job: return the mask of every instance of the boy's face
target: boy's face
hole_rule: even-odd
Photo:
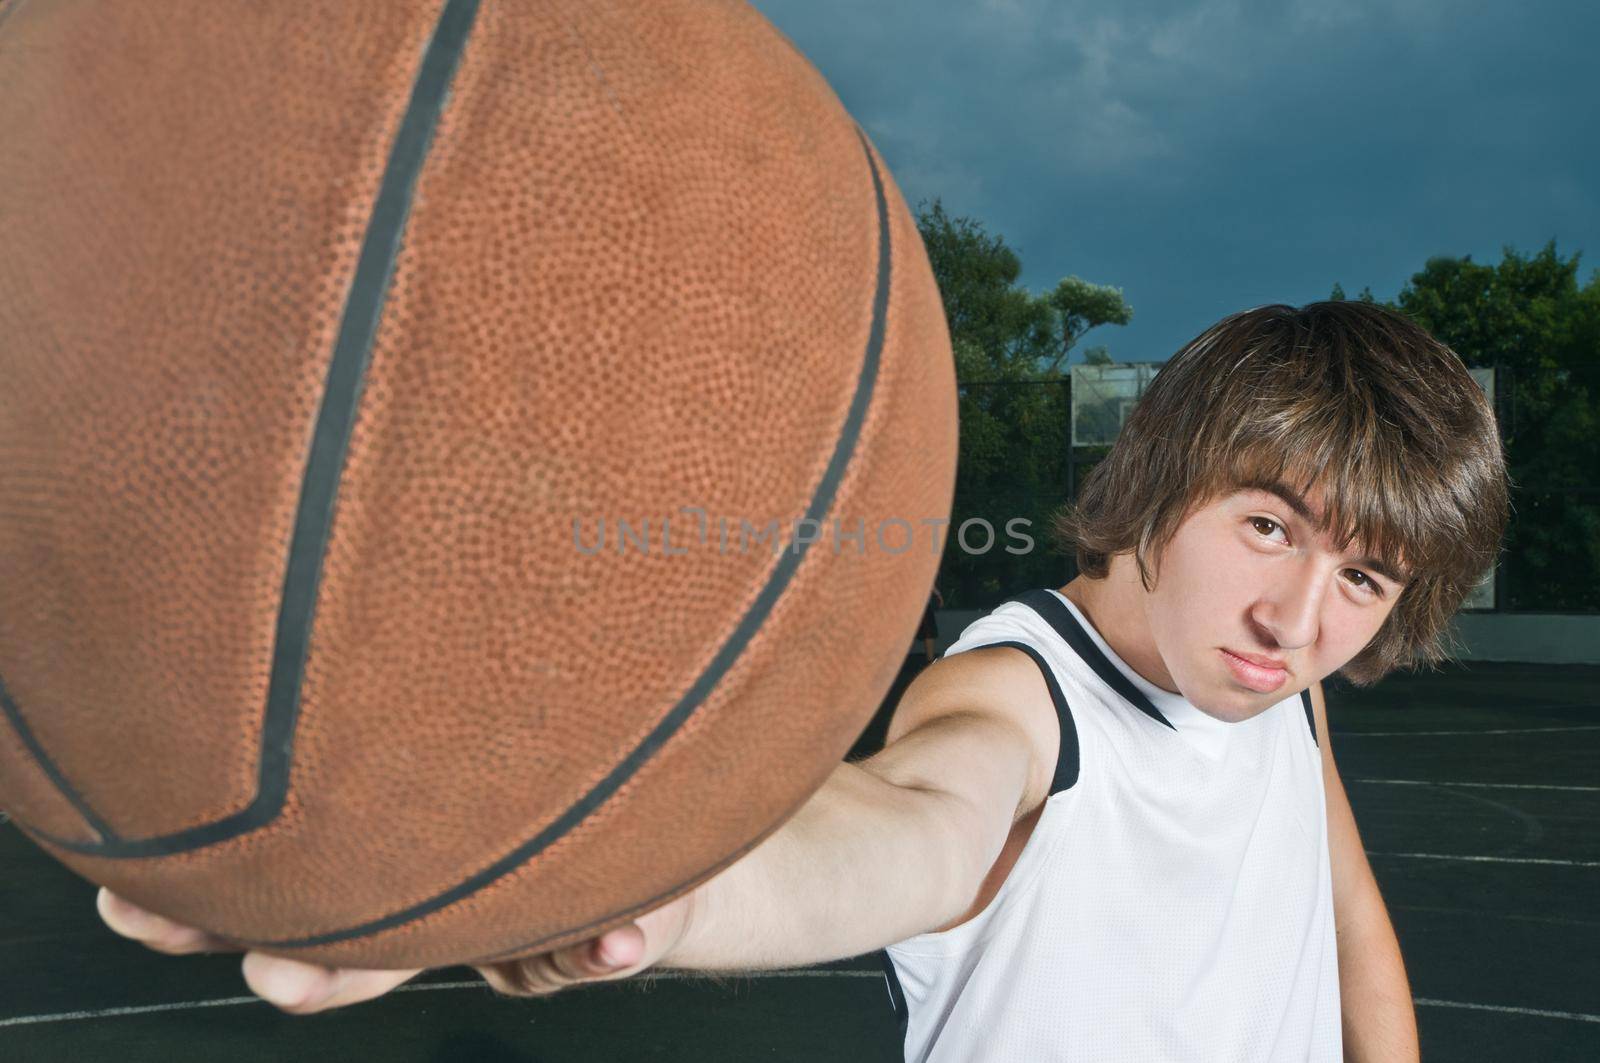
[[[1160,557],[1153,590],[1144,594],[1145,617],[1158,654],[1174,688],[1200,709],[1228,722],[1247,719],[1343,666],[1369,643],[1395,605],[1403,586],[1403,575],[1385,570],[1355,543],[1341,551],[1314,530],[1322,501],[1316,492],[1302,499],[1290,487],[1274,491],[1242,490],[1221,497],[1194,511],[1182,524]]]

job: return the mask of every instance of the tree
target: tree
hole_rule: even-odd
[[[1051,339],[1050,309],[1016,281],[1021,271],[1021,260],[999,235],[989,235],[981,224],[967,217],[950,217],[936,198],[930,206],[918,205],[917,221],[942,298],[961,379],[1001,380],[1026,378],[1032,365],[1046,353]]]
[[[1126,323],[1132,315],[1120,291],[1069,276],[1042,297],[1018,283],[1022,261],[1003,239],[969,217],[951,217],[938,200],[918,208],[917,221],[944,301],[959,381],[960,449],[954,509],[939,580],[949,606],[987,607],[1020,588],[1062,582],[1068,563],[1049,548],[1048,520],[1066,499],[1070,450],[1070,398],[1064,360],[1086,331],[1101,324]],[[982,554],[965,552],[956,534],[963,521],[973,518],[987,520],[997,536],[994,545]],[[1019,517],[1028,520],[1033,546],[1026,554],[1006,553],[1006,545],[1021,546],[1006,534],[1006,521]],[[968,540],[978,550],[988,537],[977,524]],[[1109,361],[1103,347],[1092,353]]]
[[[1345,301],[1347,297],[1340,283],[1336,282],[1329,297],[1333,301]],[[1369,303],[1377,302],[1369,287],[1364,287],[1358,297],[1358,301]]]
[[[1073,275],[1060,281],[1055,289],[1044,300],[1056,311],[1060,325],[1061,345],[1048,364],[1048,371],[1056,372],[1078,339],[1088,330],[1103,324],[1127,325],[1131,320],[1132,311],[1119,288],[1089,283]],[[1097,348],[1109,363],[1109,355],[1104,355],[1104,348]]]
[[[1036,295],[1016,282],[1021,272],[1021,259],[999,234],[990,235],[982,224],[968,217],[950,217],[939,200],[919,205],[916,218],[942,296],[961,380],[1001,380],[1057,378],[1063,375],[1064,363],[1077,341],[1091,329],[1104,324],[1128,324],[1133,313],[1119,288],[1094,284],[1072,275],[1064,278],[1048,294]]]

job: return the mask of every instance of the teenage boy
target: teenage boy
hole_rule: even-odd
[[[1063,588],[1027,591],[977,621],[905,691],[880,754],[840,768],[800,811],[750,854],[686,896],[590,943],[481,970],[499,992],[530,995],[655,968],[726,970],[798,966],[881,950],[910,1060],[1416,1060],[1417,1032],[1403,962],[1334,764],[1319,681],[1335,672],[1364,685],[1403,665],[1440,661],[1446,623],[1495,556],[1507,513],[1506,475],[1492,410],[1457,356],[1399,314],[1362,302],[1250,309],[1211,326],[1166,364],[1056,530],[1075,549],[1081,575]],[[308,1013],[381,995],[417,972],[334,971],[252,952],[243,967],[252,989],[292,1013]],[[227,947],[101,893],[100,910],[112,928],[168,952]]]

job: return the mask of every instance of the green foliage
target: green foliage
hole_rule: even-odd
[[[1120,289],[1109,286],[1095,285],[1075,276],[1068,276],[1044,300],[1059,314],[1061,344],[1048,365],[1048,370],[1057,370],[1078,339],[1090,329],[1105,324],[1127,325],[1131,320],[1132,312]],[[1103,348],[1099,348],[1106,360],[1110,361]]]
[[[1578,280],[1580,253],[1562,259],[1552,241],[1536,254],[1524,256],[1507,247],[1498,265],[1475,264],[1470,256],[1431,258],[1400,292],[1393,303],[1474,366],[1500,366],[1498,405],[1513,485],[1514,511],[1504,556],[1506,607],[1521,610],[1600,610],[1600,270],[1581,286]]]
[[[1336,281],[1329,297],[1329,301],[1344,301],[1348,298],[1341,284]],[[1358,301],[1375,304],[1376,300],[1369,287],[1364,287],[1358,297]]]
[[[980,223],[965,217],[951,218],[937,199],[931,206],[918,207],[917,221],[943,301],[952,340],[956,348],[959,379],[1007,380],[1031,378],[1034,364],[1049,351],[1052,341],[1051,308],[1016,282],[1021,270],[1021,260],[999,235],[989,235]]]
[[[1132,313],[1119,290],[1067,276],[1048,295],[1036,295],[1018,283],[1022,265],[1016,252],[972,218],[949,216],[938,200],[917,210],[917,221],[943,298],[960,386],[960,451],[954,509],[939,580],[948,607],[987,607],[1024,588],[1064,583],[1069,563],[1053,547],[1049,535],[1050,519],[1067,498],[1070,450],[1070,391],[1064,362],[1079,339],[1098,324],[1126,324]],[[994,545],[980,555],[960,548],[956,531],[969,517],[986,519],[995,532]],[[1034,540],[1024,553],[1025,541],[1007,534],[1007,523],[1015,517],[1029,522],[1017,530]],[[975,551],[988,539],[981,526],[972,526],[966,539]],[[1110,362],[1103,346],[1088,354]]]
[[[984,381],[1058,378],[1074,345],[1089,330],[1103,324],[1128,324],[1133,314],[1120,289],[1091,283],[1075,276],[1064,277],[1051,292],[1038,296],[1016,282],[1021,273],[1021,259],[998,234],[990,235],[980,223],[968,217],[951,217],[936,198],[931,205],[918,205],[917,222],[942,296],[953,344],[957,347],[958,379]]]

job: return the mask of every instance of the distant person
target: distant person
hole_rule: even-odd
[[[1359,301],[1261,307],[1228,317],[1187,344],[1160,372],[1056,529],[1074,547],[1081,574],[1064,587],[1029,589],[973,623],[903,694],[881,753],[839,766],[814,796],[770,838],[689,894],[592,941],[546,955],[480,968],[498,991],[530,995],[657,966],[701,970],[794,967],[882,950],[892,997],[904,1022],[907,1060],[1015,1063],[1070,1059],[1103,1062],[1417,1060],[1417,1032],[1404,964],[1333,760],[1320,681],[1335,672],[1363,685],[1412,662],[1440,660],[1445,625],[1496,554],[1508,510],[1501,442],[1488,402],[1457,356],[1399,313]],[[417,972],[334,971],[251,953],[244,972],[254,990],[299,1014],[366,999],[390,990]],[[159,949],[189,951],[221,944],[100,895],[110,925]]]

